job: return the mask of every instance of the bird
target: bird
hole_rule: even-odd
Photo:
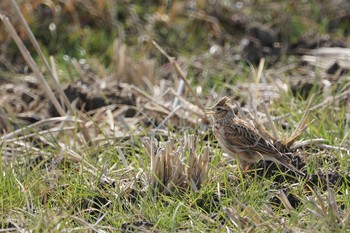
[[[236,115],[232,108],[229,97],[225,96],[216,103],[207,113],[208,115],[212,115],[214,121],[213,128],[213,132],[221,147],[229,156],[237,159],[240,163],[241,167],[245,168],[244,173],[250,168],[251,164],[263,160],[275,162],[291,170],[300,175],[306,175],[291,164],[291,159],[286,154],[279,151],[273,144],[273,139],[265,137],[253,123],[242,118]]]

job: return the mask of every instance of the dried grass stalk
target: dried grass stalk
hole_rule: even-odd
[[[190,187],[196,191],[200,189],[205,179],[209,169],[210,146],[206,146],[202,154],[196,154],[197,148],[196,137],[193,135],[180,139],[181,143],[175,144],[174,138],[169,139],[166,143],[159,143],[152,134],[151,138],[145,137],[142,142],[145,149],[151,160],[148,179],[150,186],[166,194],[178,190],[184,190]],[[183,163],[187,154],[189,155],[188,164]]]
[[[188,81],[184,72],[174,58],[170,57],[165,51],[162,47],[160,47],[158,43],[154,41],[152,41],[153,45],[165,56],[174,67],[177,72],[179,75],[179,76],[184,82],[186,86],[195,99],[197,106],[201,108],[201,110],[205,113],[205,109],[200,100],[198,96],[193,89]],[[206,118],[206,113],[204,116],[204,118]]]
[[[114,40],[114,66],[113,77],[118,80],[122,82],[122,81],[130,84],[134,84],[135,86],[142,87],[152,86],[156,82],[155,75],[155,61],[151,59],[144,57],[139,61],[135,61],[128,53],[127,46],[119,40]]]
[[[66,115],[64,110],[58,101],[46,80],[45,80],[44,76],[35,62],[28,50],[25,46],[22,40],[21,40],[14,27],[11,23],[9,19],[9,18],[2,14],[0,14],[0,18],[3,22],[5,26],[16,43],[23,56],[27,63],[33,71],[38,79],[42,84],[44,88],[45,93],[46,93],[56,109],[61,116],[62,116]]]
[[[50,66],[44,54],[41,49],[39,44],[30,28],[18,6],[17,2],[14,0],[9,0],[16,15],[25,31],[31,43],[35,49],[37,53],[43,62],[48,72],[54,81],[55,87],[71,115],[74,112],[69,100],[68,99],[64,92],[62,87],[59,82],[57,77],[57,73],[55,69],[55,66],[50,67]],[[54,64],[53,61],[53,57],[51,57],[51,64],[55,65]]]

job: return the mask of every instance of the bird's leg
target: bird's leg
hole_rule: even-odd
[[[240,165],[243,172],[243,174],[247,173],[250,169],[252,165],[253,164],[245,161],[240,161],[241,164]]]
[[[252,165],[252,163],[248,163],[245,167],[243,171],[245,173],[249,171]]]

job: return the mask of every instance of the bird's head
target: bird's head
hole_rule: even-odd
[[[217,120],[225,118],[230,116],[234,116],[233,109],[232,111],[232,107],[230,104],[230,100],[229,98],[225,96],[216,103],[213,107],[208,110],[211,110],[206,113],[213,116],[215,121],[216,120]]]

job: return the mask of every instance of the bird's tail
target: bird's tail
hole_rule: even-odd
[[[290,163],[291,160],[285,155],[282,155],[281,153],[281,155],[278,159],[274,157],[271,158],[271,160],[289,169],[298,174],[298,175],[305,176],[305,173],[304,173]]]

